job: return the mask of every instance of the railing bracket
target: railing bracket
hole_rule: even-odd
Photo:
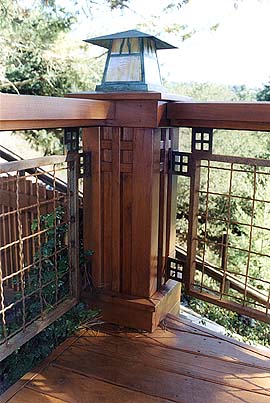
[[[84,152],[79,154],[80,158],[80,168],[79,177],[82,178],[91,177],[91,153],[90,151],[88,152]]]
[[[64,131],[64,145],[65,145],[68,152],[77,152],[79,151],[80,137],[80,133],[81,129],[78,127],[74,127],[70,128],[65,128]]]
[[[169,172],[174,175],[185,176],[189,177],[190,175],[190,159],[191,155],[190,153],[172,150],[170,153],[169,164]]]
[[[167,278],[170,279],[174,280],[178,282],[183,283],[183,272],[184,274],[185,263],[182,261],[178,259],[170,257],[168,257],[167,260]]]

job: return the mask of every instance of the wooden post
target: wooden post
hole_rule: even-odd
[[[165,122],[166,102],[159,93],[116,93],[102,94],[95,93],[91,94],[75,94],[71,96],[114,101],[116,118],[109,122],[110,127],[93,127],[83,129],[83,150],[92,152],[92,177],[84,179],[84,240],[85,248],[94,250],[92,261],[92,279],[96,291],[93,303],[101,308],[104,319],[121,325],[153,331],[160,321],[180,302],[180,285],[171,280],[165,283],[164,264],[174,241],[172,234],[175,232],[175,219],[171,219],[175,212],[176,196],[176,182],[168,179],[169,129],[164,150],[165,156],[163,169],[161,171],[161,137],[165,130],[158,127]]]

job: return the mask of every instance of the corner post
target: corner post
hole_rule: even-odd
[[[83,129],[83,150],[92,152],[92,175],[90,180],[84,179],[84,240],[85,248],[94,250],[94,254],[91,258],[93,288],[97,291],[93,295],[87,294],[83,295],[92,304],[101,308],[104,320],[121,325],[153,331],[169,311],[179,306],[180,294],[180,284],[172,280],[166,281],[164,274],[167,255],[172,248],[173,236],[175,229],[175,215],[176,196],[176,182],[169,179],[168,163],[169,139],[161,153],[162,132],[173,133],[173,129],[161,129],[165,123],[161,123],[166,111],[166,102],[159,93],[91,93],[80,95],[84,98],[109,100],[115,102],[115,119],[109,122],[109,127],[95,127]],[[163,170],[161,173],[161,163],[165,153]],[[80,97],[79,93],[71,96]]]

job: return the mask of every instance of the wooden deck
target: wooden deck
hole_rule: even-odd
[[[163,326],[152,334],[125,329],[110,325],[99,325],[90,330],[82,330],[79,335],[74,336],[61,345],[39,368],[25,376],[2,397],[1,402],[24,403],[58,403],[62,402],[79,403],[166,403],[170,402],[195,403],[270,403],[270,351],[260,350],[219,335],[186,321],[169,315]]]

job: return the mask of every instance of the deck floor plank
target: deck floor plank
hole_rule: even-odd
[[[159,328],[152,334],[121,328],[107,324],[100,325],[93,329],[84,332],[64,348],[60,346],[37,372],[22,378],[18,384],[18,388],[12,386],[12,395],[8,393],[0,398],[0,402],[25,403],[59,403],[63,402],[74,403],[193,403],[270,403],[270,351],[259,350],[255,348],[219,335],[204,328],[181,319],[167,316],[165,328]]]
[[[213,357],[206,357],[190,352],[186,352],[175,350],[171,350],[151,342],[146,342],[141,338],[135,338],[131,340],[120,336],[102,337],[93,337],[93,333],[89,332],[79,339],[73,346],[76,347],[102,354],[109,358],[120,358],[127,362],[139,362],[150,368],[155,368],[178,374],[189,376],[211,382],[239,388],[265,394],[270,396],[270,377],[266,378],[264,374],[265,368],[259,368],[235,363],[233,364],[227,361],[217,360]]]
[[[54,397],[52,397],[46,394],[31,390],[26,387],[25,387],[13,397],[10,401],[10,402],[15,403],[63,403],[64,401]]]
[[[116,385],[100,380],[88,376],[86,377],[74,372],[59,368],[53,365],[52,365],[37,376],[29,383],[27,387],[33,390],[38,391],[53,397],[72,403],[109,403],[113,402],[130,403],[128,402],[140,403],[143,401],[146,403],[168,403],[166,401],[134,391],[125,389]]]
[[[197,378],[191,373],[187,376],[173,372],[170,370],[167,371],[152,367],[147,367],[144,363],[128,361],[120,355],[118,359],[114,357],[110,357],[101,353],[84,350],[78,347],[73,346],[56,360],[55,364],[63,368],[72,370],[84,375],[106,380],[118,385],[132,390],[143,391],[148,394],[176,402],[182,402],[182,397],[185,396],[184,402],[188,402],[205,403],[205,397],[207,393],[210,403],[227,401],[231,403],[238,402],[231,395],[232,392],[249,396],[251,393],[244,389],[228,387],[227,385],[220,385],[215,383],[215,374],[211,382]],[[270,398],[269,396],[256,393],[256,402],[269,402]],[[254,381],[251,377],[250,382]],[[84,362],[82,360],[83,356]]]

